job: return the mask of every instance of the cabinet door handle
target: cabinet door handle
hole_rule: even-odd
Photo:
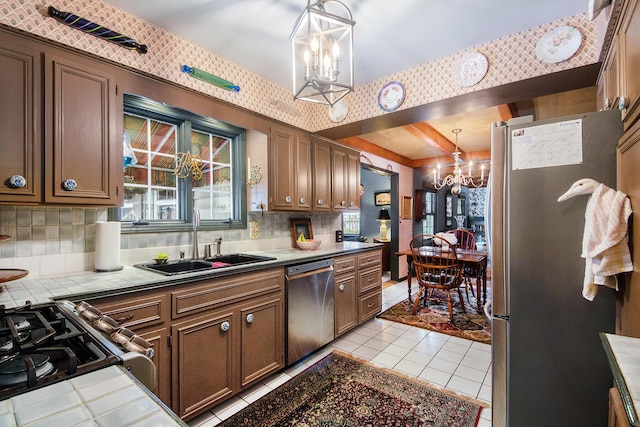
[[[130,313],[125,316],[124,316],[114,319],[119,324],[121,324],[128,321],[133,319],[134,318],[134,314]]]
[[[339,286],[339,290],[342,291],[344,291],[345,287],[343,284],[340,284]]]
[[[355,206],[355,202],[351,201],[350,203],[350,207],[351,207]]]
[[[15,175],[10,178],[10,183],[13,188],[22,188],[26,186],[26,180],[23,176],[19,175]]]
[[[341,207],[342,206],[346,206],[346,200],[345,202],[344,200],[340,202]]]
[[[301,197],[299,202],[300,204],[304,204],[306,203],[306,199],[303,197]]]
[[[224,332],[228,331],[230,327],[230,325],[228,321],[224,321],[226,322],[222,322],[220,326],[220,329]]]
[[[320,197],[317,201],[318,206],[319,205],[323,205],[323,201]]]
[[[64,190],[68,191],[72,191],[76,189],[77,187],[77,183],[75,180],[71,179],[67,179],[63,182],[62,186]]]
[[[291,203],[292,199],[290,196],[286,196],[285,198],[285,202],[287,203]]]
[[[624,96],[620,96],[618,100],[618,104],[617,108],[622,111],[623,110],[627,108],[629,104],[628,98]]]
[[[250,324],[252,323],[254,319],[254,315],[251,313],[246,316],[246,322]]]

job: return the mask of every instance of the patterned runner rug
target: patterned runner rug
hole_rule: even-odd
[[[446,302],[437,302],[429,301],[426,306],[421,303],[416,314],[411,313],[413,308],[406,299],[390,308],[377,317],[443,333],[484,343],[491,344],[491,326],[485,315],[477,312],[477,301],[471,294],[468,301],[465,295],[466,314],[458,303],[453,306],[454,317],[451,323],[449,319],[448,308]],[[457,303],[458,297],[454,294],[453,298]],[[414,294],[412,300],[416,299]]]
[[[271,426],[333,426],[350,427],[373,426],[442,426],[476,427],[482,406],[477,402],[456,396],[446,391],[433,388],[418,380],[406,378],[334,351],[300,374],[220,424],[225,427],[238,426],[266,427]]]

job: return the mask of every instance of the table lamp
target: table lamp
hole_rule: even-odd
[[[380,239],[383,240],[387,240],[387,232],[388,228],[386,222],[387,224],[387,221],[391,220],[391,218],[388,211],[384,209],[382,209],[379,213],[377,219],[380,223]]]

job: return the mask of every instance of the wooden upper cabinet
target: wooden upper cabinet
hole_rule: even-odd
[[[122,190],[119,183],[122,179],[122,135],[116,136],[117,100],[115,78],[98,62],[48,53],[45,56],[45,156],[45,203],[116,205],[122,200]]]
[[[332,149],[333,169],[333,210],[337,211],[353,209],[359,209],[359,201],[360,153],[335,144]]]
[[[3,33],[0,42],[0,92],[4,101],[0,104],[0,128],[2,132],[0,139],[0,148],[2,152],[0,159],[0,202],[37,203],[41,201],[41,145],[42,141],[41,126],[41,56],[38,50],[24,46],[19,46],[17,41]]]
[[[331,144],[315,137],[312,141],[312,151],[313,173],[312,177],[313,189],[313,202],[312,207],[314,211],[331,211],[332,205],[332,188],[331,153]]]
[[[311,143],[310,138],[306,135],[287,128],[273,127],[269,145],[269,203],[271,208],[275,210],[311,210],[312,196],[312,180]]]
[[[640,116],[640,77],[637,70],[640,69],[640,8],[638,0],[630,0],[623,5],[623,9],[621,13],[619,32],[617,41],[618,45],[619,65],[620,69],[618,73],[620,94],[624,97],[624,109],[622,109],[622,113],[625,129],[628,129]],[[615,52],[614,47],[613,45],[611,52]]]

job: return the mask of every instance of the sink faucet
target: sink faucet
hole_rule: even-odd
[[[200,226],[200,213],[198,208],[193,208],[193,217],[192,221],[193,229],[193,236],[192,240],[193,244],[192,251],[192,259],[198,259],[199,257],[198,249],[197,234],[197,227]]]
[[[221,254],[221,249],[222,237],[219,237],[215,239],[216,247],[216,256],[220,256]]]

